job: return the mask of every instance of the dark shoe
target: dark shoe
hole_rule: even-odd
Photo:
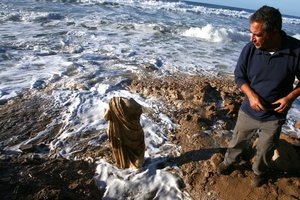
[[[252,187],[259,187],[266,183],[266,179],[267,180],[265,176],[261,175],[255,175],[252,181]]]
[[[223,162],[221,163],[217,166],[217,173],[219,174],[226,175],[230,174],[230,173],[232,169],[232,165],[225,165]]]

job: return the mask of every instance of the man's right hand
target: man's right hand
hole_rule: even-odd
[[[265,108],[262,103],[263,101],[251,88],[248,83],[246,83],[241,86],[241,90],[246,94],[249,100],[251,108],[255,110],[260,111],[265,110]]]

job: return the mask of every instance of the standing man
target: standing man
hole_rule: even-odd
[[[285,122],[287,113],[293,102],[300,94],[300,82],[294,87],[295,76],[300,81],[300,41],[287,35],[282,29],[282,18],[279,10],[268,6],[263,6],[254,13],[250,18],[250,24],[251,40],[243,49],[241,53],[234,72],[236,83],[246,96],[241,106],[234,131],[233,137],[226,152],[224,160],[217,168],[218,173],[223,174],[228,174],[232,166],[247,145],[254,133],[258,133],[259,138],[257,146],[256,158],[252,167],[255,177],[252,182],[253,187],[258,187],[265,183],[267,170],[280,136],[282,126]]]

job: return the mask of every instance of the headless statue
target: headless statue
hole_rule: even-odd
[[[140,124],[140,116],[142,113],[142,106],[140,105],[132,98],[128,99],[121,97],[113,97],[109,103],[109,109],[106,110],[103,118],[109,122],[108,132],[109,140],[112,150],[113,155],[119,168],[139,168],[143,165],[144,159],[145,146],[144,137],[144,133],[142,128]]]

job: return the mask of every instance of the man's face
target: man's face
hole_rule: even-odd
[[[263,22],[251,22],[250,27],[251,36],[250,39],[252,41],[256,48],[260,49],[267,50],[269,49],[272,43],[271,38],[272,35],[264,31],[263,26]]]

